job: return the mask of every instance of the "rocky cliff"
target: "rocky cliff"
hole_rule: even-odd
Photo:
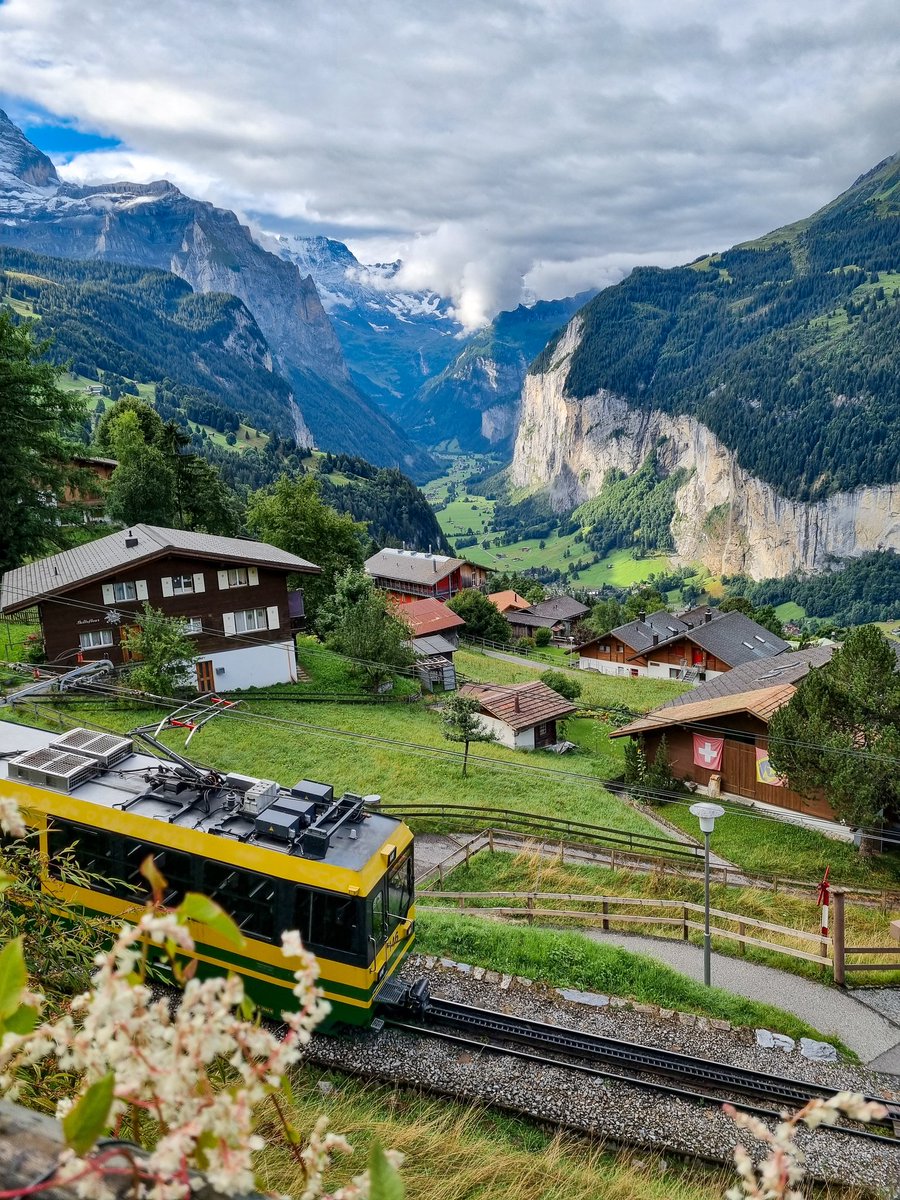
[[[660,466],[667,471],[685,467],[690,476],[676,494],[676,510],[672,527],[677,559],[685,563],[701,561],[714,573],[744,573],[756,579],[784,575],[795,570],[822,570],[835,558],[853,557],[875,549],[900,549],[900,484],[832,493],[827,499],[810,503],[789,499],[739,465],[735,454],[694,416],[669,414],[652,407],[641,408],[605,388],[585,397],[574,398],[565,391],[572,357],[583,339],[583,319],[576,315],[552,350],[552,360],[543,371],[526,377],[511,472],[515,486],[549,489],[554,508],[563,512],[598,494],[607,471],[614,468],[633,473],[655,447]]]

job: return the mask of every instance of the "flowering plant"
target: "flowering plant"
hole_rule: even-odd
[[[885,1117],[888,1111],[884,1105],[866,1100],[863,1096],[849,1092],[841,1092],[826,1100],[815,1099],[793,1114],[782,1114],[782,1118],[773,1131],[760,1119],[726,1104],[724,1109],[738,1127],[746,1130],[769,1150],[761,1162],[755,1163],[748,1149],[740,1143],[735,1147],[734,1158],[740,1182],[726,1193],[726,1200],[802,1200],[803,1195],[797,1188],[805,1176],[805,1155],[796,1142],[796,1135],[801,1124],[813,1129],[821,1125],[833,1125],[842,1114],[854,1120],[866,1122]]]
[[[192,1172],[202,1171],[215,1190],[228,1196],[254,1189],[253,1155],[264,1147],[254,1125],[260,1107],[270,1101],[302,1171],[303,1189],[297,1200],[327,1200],[322,1179],[336,1154],[350,1152],[350,1146],[321,1120],[305,1141],[290,1122],[288,1076],[329,1007],[316,984],[319,966],[294,931],[282,934],[283,953],[298,963],[294,976],[297,1009],[283,1014],[285,1028],[281,1036],[261,1025],[237,975],[198,980],[190,922],[202,923],[237,945],[244,941],[231,918],[210,898],[189,892],[177,909],[167,910],[161,905],[166,883],[150,857],[141,867],[153,896],[135,924],[123,924],[110,947],[97,954],[92,982],[56,1019],[40,1021],[44,997],[29,990],[22,937],[9,941],[0,952],[0,1092],[13,1099],[27,1070],[51,1056],[73,1081],[72,1095],[56,1105],[66,1142],[55,1173],[41,1188],[69,1184],[91,1200],[113,1200],[120,1176],[135,1180],[135,1194],[148,1200],[177,1200],[190,1194]],[[397,1156],[374,1148],[369,1169],[333,1194],[330,1200],[361,1200],[401,1196]],[[146,980],[150,955],[161,956],[183,991],[177,1002],[154,993]],[[124,1157],[121,1144],[97,1149],[98,1140],[110,1129],[117,1138],[125,1129],[151,1145]],[[20,813],[11,801],[0,801],[0,828],[19,837],[26,831]],[[41,1190],[35,1187],[0,1193],[4,1200]]]

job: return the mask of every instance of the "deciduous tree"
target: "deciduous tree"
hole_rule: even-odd
[[[456,694],[445,702],[442,713],[444,736],[451,741],[464,743],[464,753],[462,775],[466,777],[470,742],[496,742],[497,736],[480,722],[478,701],[471,697]]]
[[[326,600],[319,613],[317,627],[324,636],[328,647],[353,660],[353,671],[368,681],[374,690],[397,673],[408,669],[415,662],[410,643],[411,635],[410,628],[395,611],[385,594],[376,588],[370,578],[359,570],[349,570],[338,578],[333,596]]]
[[[134,619],[134,624],[122,632],[122,646],[135,661],[128,675],[129,685],[151,694],[168,697],[184,691],[193,685],[191,670],[195,649],[189,638],[185,635],[183,619],[171,617],[145,603]]]
[[[487,596],[475,589],[465,588],[447,602],[447,606],[466,622],[466,634],[473,637],[506,644],[510,639],[510,625]]]

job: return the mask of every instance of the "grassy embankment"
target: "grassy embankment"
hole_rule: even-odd
[[[608,1150],[594,1141],[567,1134],[555,1135],[530,1122],[472,1105],[437,1099],[384,1085],[369,1084],[311,1067],[296,1073],[294,1115],[298,1129],[310,1129],[323,1111],[328,1116],[331,1128],[347,1136],[354,1150],[325,1181],[332,1188],[366,1167],[369,1143],[375,1140],[406,1155],[402,1173],[408,1200],[718,1200],[733,1180],[733,1172],[685,1163],[670,1155],[664,1160],[646,1151]],[[259,1158],[263,1188],[277,1194],[298,1195],[304,1183],[271,1115],[260,1130],[273,1144]],[[324,1077],[335,1089],[324,1099],[316,1085]]]
[[[826,1037],[826,1033],[774,1005],[752,1001],[717,988],[710,988],[647,956],[593,941],[576,932],[512,926],[484,918],[475,918],[447,912],[430,912],[423,906],[417,921],[418,950],[484,966],[554,986],[606,993],[668,1008],[731,1021],[734,1025],[769,1028],[796,1037]],[[837,1038],[827,1037],[843,1051],[852,1055]]]
[[[487,892],[507,891],[683,900],[703,904],[703,880],[682,878],[669,872],[648,874],[589,866],[563,864],[531,853],[482,852],[448,876],[443,885],[446,891]],[[813,893],[806,897],[759,889],[712,884],[711,907],[811,933],[819,933],[821,911]],[[714,948],[718,952],[765,964],[822,982],[831,982],[831,970],[827,967],[749,945],[742,951],[731,939],[713,937]],[[893,945],[889,929],[891,918],[898,915],[848,902],[845,912],[847,942],[856,945]],[[632,923],[617,926],[612,919],[612,929],[621,932],[682,939],[682,927]],[[745,930],[751,937],[809,952],[819,952],[815,943],[749,927]],[[536,908],[582,910],[597,916],[598,907],[571,901],[536,900]],[[480,907],[508,906],[511,901],[487,897],[471,903]],[[680,910],[649,910],[649,916],[680,916]],[[553,925],[581,926],[577,918],[553,920]],[[894,982],[893,978],[874,978],[854,977],[854,982]],[[702,945],[702,933],[692,931],[689,940]],[[701,922],[702,916],[692,912],[690,919]],[[427,903],[442,904],[439,895]],[[730,923],[726,927],[737,933],[737,926]]]

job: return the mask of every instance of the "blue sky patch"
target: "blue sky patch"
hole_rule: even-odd
[[[43,152],[55,158],[67,159],[79,153],[119,148],[123,145],[121,141],[95,132],[82,130],[44,109],[0,92],[0,106],[23,131],[26,137]]]

